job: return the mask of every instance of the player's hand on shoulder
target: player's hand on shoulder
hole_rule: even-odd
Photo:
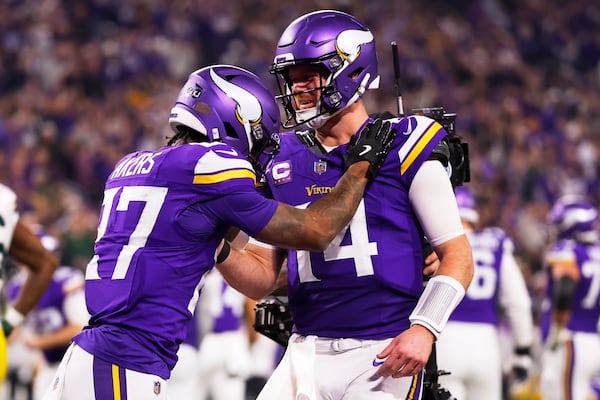
[[[390,121],[383,121],[381,118],[366,124],[359,134],[352,137],[345,156],[345,169],[348,169],[352,164],[362,161],[368,161],[370,178],[374,178],[383,163],[389,152],[395,139],[397,133],[395,129],[392,129]]]

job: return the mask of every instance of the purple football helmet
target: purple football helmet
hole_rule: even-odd
[[[476,224],[479,219],[479,215],[477,211],[476,199],[472,192],[468,188],[463,186],[460,186],[455,189],[455,195],[457,203],[459,210],[459,214],[462,219],[471,223]]]
[[[60,242],[58,238],[52,234],[45,230],[43,226],[39,224],[33,224],[28,226],[33,233],[37,236],[45,249],[54,254],[58,256],[60,255]]]
[[[273,141],[272,134],[278,132],[280,123],[280,114],[278,105],[272,93],[256,75],[239,67],[226,65],[214,65],[199,69],[190,74],[187,81],[180,91],[175,104],[171,111],[169,118],[170,128],[178,134],[182,127],[191,129],[207,137],[208,142],[220,141],[228,144],[249,158],[256,170],[261,165],[254,165],[258,156],[263,151],[276,152],[277,143]]]
[[[549,215],[549,220],[556,228],[558,239],[573,239],[585,242],[593,242],[598,240],[598,234],[596,228],[596,224],[599,218],[598,212],[588,199],[580,195],[567,195],[558,199],[553,206]]]
[[[325,10],[310,13],[297,18],[285,29],[278,43],[274,60],[270,72],[276,75],[281,95],[277,97],[282,101],[287,117],[284,127],[291,128],[304,124],[308,127],[318,128],[331,116],[355,102],[363,95],[366,89],[378,88],[379,82],[375,41],[371,32],[353,16],[339,11]],[[289,67],[298,64],[308,64],[321,67],[327,74],[324,86],[312,90],[321,90],[321,98],[316,107],[299,111],[294,109],[292,87],[287,71]]]

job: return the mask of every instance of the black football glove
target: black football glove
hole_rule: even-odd
[[[268,296],[256,304],[255,311],[255,320],[253,326],[255,331],[273,340],[279,344],[286,347],[292,332],[293,323],[288,303],[277,296]]]
[[[513,373],[513,377],[516,382],[525,382],[529,378],[529,374],[533,364],[532,356],[531,355],[531,351],[529,347],[522,347],[516,349],[513,359],[513,363],[512,367]]]
[[[3,317],[0,321],[3,332],[6,338],[8,338],[14,329],[14,327],[4,318]]]
[[[352,164],[362,161],[368,161],[370,165],[369,168],[370,179],[374,178],[390,150],[397,133],[395,129],[391,129],[391,122],[377,119],[373,122],[368,124],[362,129],[358,135],[354,135],[350,141],[345,156],[345,169],[348,169]]]

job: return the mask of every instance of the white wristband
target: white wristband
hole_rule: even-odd
[[[6,312],[4,316],[4,318],[12,327],[16,327],[20,325],[23,321],[25,317],[24,315],[11,306],[8,306]]]
[[[465,295],[465,290],[461,283],[452,277],[445,275],[438,275],[429,280],[415,308],[409,317],[411,326],[415,324],[422,325],[432,332],[437,339],[441,333],[451,314]]]

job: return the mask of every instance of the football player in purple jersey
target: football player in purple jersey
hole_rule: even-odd
[[[445,165],[449,160],[435,150],[447,133],[439,123],[424,115],[389,120],[398,133],[390,153],[375,179],[370,183],[352,220],[324,251],[287,251],[264,245],[253,239],[244,250],[235,250],[218,266],[232,285],[244,293],[256,296],[251,280],[261,281],[261,271],[280,267],[287,256],[289,303],[295,324],[286,353],[261,393],[259,399],[389,399],[421,398],[423,369],[432,349],[432,344],[442,331],[450,314],[462,298],[471,279],[473,268],[471,250],[461,224],[451,183]],[[268,196],[300,208],[307,207],[333,189],[343,173],[344,155],[352,137],[371,121],[361,97],[367,89],[376,88],[379,82],[375,41],[371,32],[352,16],[339,11],[325,10],[303,15],[292,22],[280,37],[271,71],[278,78],[287,117],[283,127],[297,130],[279,134],[280,150],[269,163],[264,184]],[[438,271],[423,291],[423,235],[429,239],[440,261]]]
[[[531,308],[531,301],[523,275],[514,256],[512,240],[498,227],[480,227],[476,199],[471,190],[465,187],[458,187],[455,192],[462,222],[473,251],[474,275],[463,299],[452,314],[448,323],[437,344],[437,360],[439,368],[451,373],[440,377],[440,383],[458,399],[467,400],[483,399],[496,400],[502,399],[502,357],[499,327],[504,317],[511,330],[511,338],[515,345],[515,353],[513,359],[516,374],[520,382],[525,381],[532,363],[531,350],[534,329]]]
[[[598,332],[598,321],[600,317],[600,244],[597,226],[599,217],[597,209],[587,198],[577,195],[567,195],[557,199],[550,212],[550,222],[556,233],[555,241],[549,246],[545,256],[545,262],[548,279],[547,297],[543,306],[541,324],[544,347],[542,357],[541,388],[544,400],[556,400],[585,399],[591,388],[593,378],[600,373],[600,336]]]
[[[94,255],[86,267],[85,290],[87,307],[91,316],[89,325],[73,339],[74,343],[67,351],[56,376],[47,393],[46,399],[111,400],[167,399],[167,381],[177,360],[176,354],[195,308],[204,275],[219,261],[226,258],[231,248],[221,242],[231,226],[278,246],[322,250],[350,220],[360,202],[366,185],[375,174],[388,152],[396,133],[387,122],[377,121],[362,130],[355,146],[346,152],[346,172],[332,193],[307,209],[299,209],[264,197],[256,191],[255,182],[261,166],[255,163],[255,154],[271,144],[271,135],[279,125],[279,109],[270,91],[254,74],[233,66],[215,65],[192,72],[181,90],[168,119],[175,134],[165,147],[152,151],[140,151],[127,155],[119,161],[107,179],[99,222]],[[277,278],[276,271],[272,271],[272,286]]]
[[[4,380],[7,369],[6,338],[10,335],[14,328],[20,325],[26,316],[35,306],[43,295],[51,281],[54,272],[58,265],[58,259],[43,246],[39,238],[20,220],[17,208],[17,197],[13,190],[0,183],[0,266],[3,266],[5,259],[9,256],[24,264],[29,272],[13,302],[4,311],[1,321],[2,332],[0,332],[0,386]]]

